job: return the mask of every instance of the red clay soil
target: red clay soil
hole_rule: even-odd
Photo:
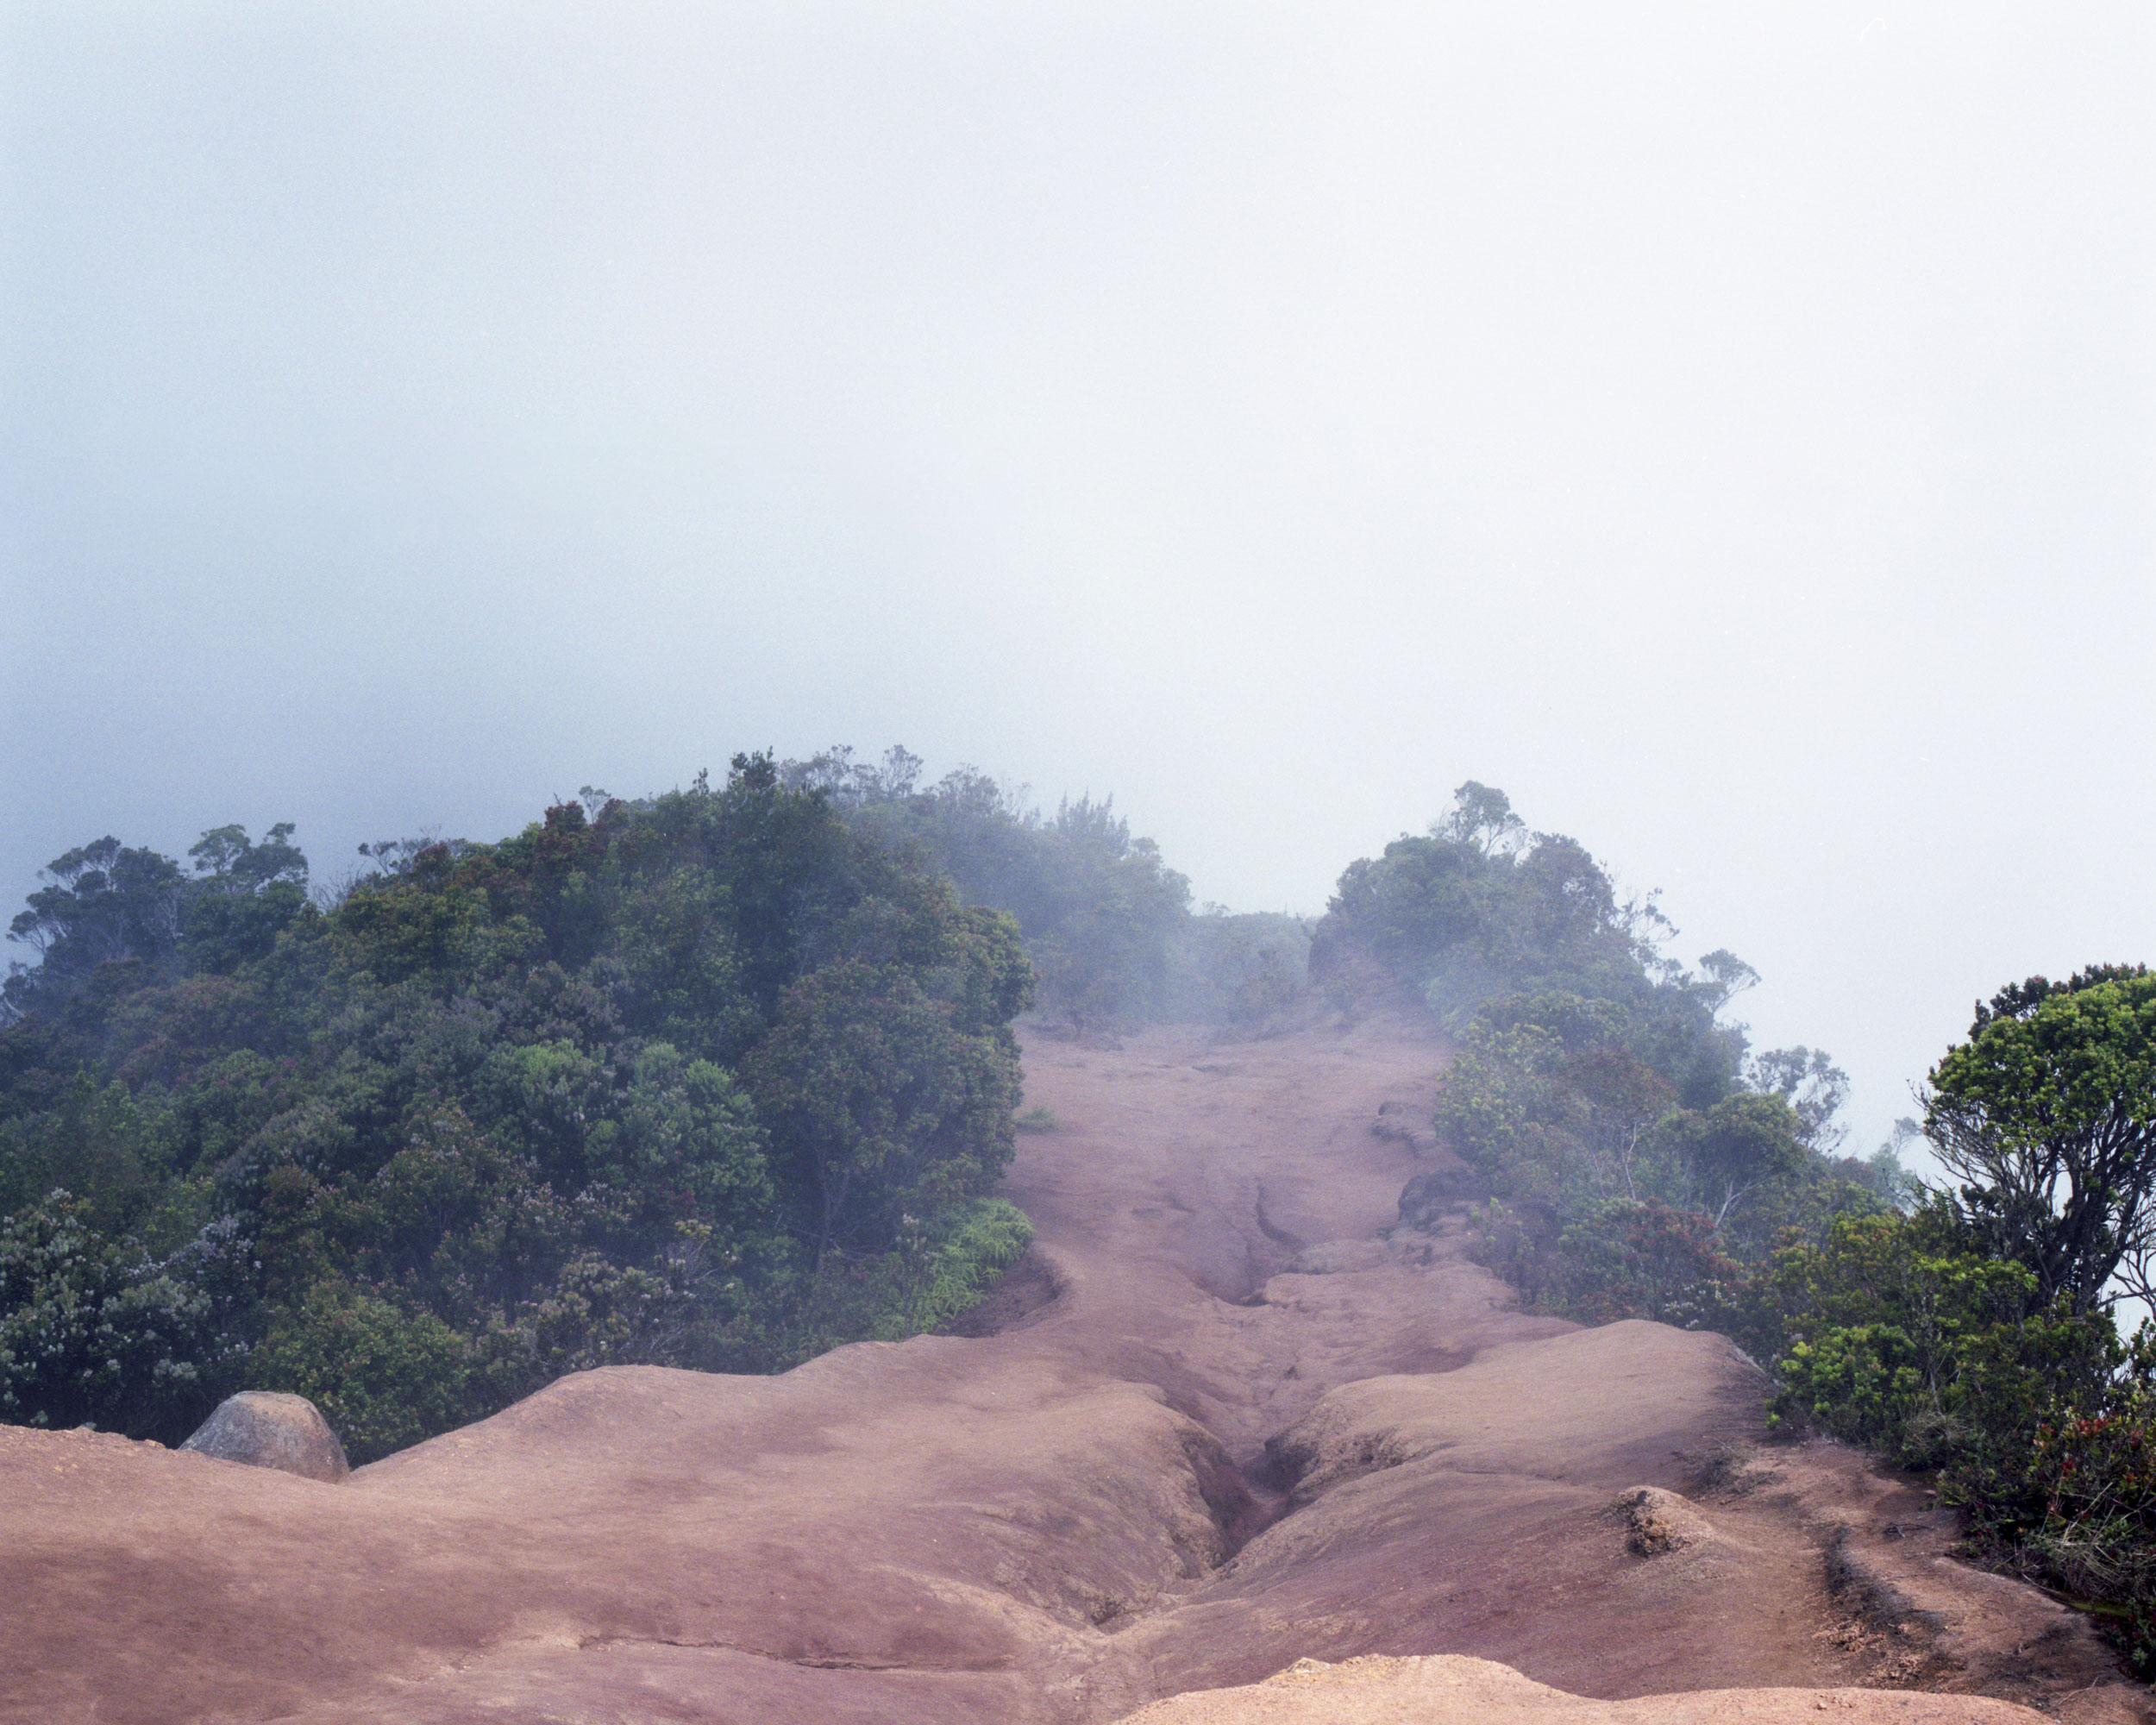
[[[1635,1322],[1589,1330],[1518,1312],[1506,1289],[1463,1258],[1458,1219],[1388,1238],[1403,1183],[1431,1163],[1391,1127],[1427,1111],[1443,1053],[1412,1026],[1372,1024],[1237,1045],[1163,1031],[1111,1049],[1029,1037],[1027,1102],[1052,1109],[1059,1128],[1024,1138],[1008,1189],[1037,1222],[1037,1247],[959,1333],[849,1347],[768,1380],[630,1367],[573,1376],[495,1417],[324,1484],[99,1434],[0,1429],[0,1718],[44,1721],[698,1721],[743,1725],[1107,1722],[1191,1690],[1168,1720],[1706,1719],[1737,1702],[1670,1691],[1819,1690],[1802,1704],[1862,1721],[2028,1718],[2009,1707],[1940,1712],[1918,1692],[1996,1696],[2075,1720],[2139,1718],[2140,1698],[2081,1620],[2029,1590],[1962,1569],[1944,1555],[1952,1530],[1921,1495],[1832,1446],[1762,1446],[1760,1377],[1721,1339]],[[1514,1668],[1531,1685],[1464,1659],[1363,1664],[1263,1684],[1287,1666],[1371,1655],[1471,1655]],[[1559,1714],[1539,1684],[1585,1698],[1670,1697],[1639,1709]],[[1762,1719],[1799,1705],[1759,1693]]]
[[[1910,1725],[2032,1725],[2044,1716],[2009,1703],[1960,1695],[1806,1689],[1743,1689],[1702,1691],[1615,1701],[1580,1697],[1538,1684],[1505,1665],[1459,1654],[1398,1658],[1368,1656],[1338,1664],[1307,1659],[1257,1685],[1191,1692],[1151,1705],[1131,1716],[1127,1725],[1410,1725],[1432,1721],[1473,1722],[1473,1725],[1720,1725],[1723,1721],[1745,1720],[1748,1725],[1814,1725],[1822,1716]]]

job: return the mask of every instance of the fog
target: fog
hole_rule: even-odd
[[[1112,5],[66,4],[0,12],[0,467],[2,893],[11,911],[48,857],[106,831],[178,854],[208,825],[292,819],[322,875],[365,840],[423,830],[496,837],[583,784],[663,789],[743,749],[907,744],[939,772],[964,761],[1056,796],[1107,793],[1212,901],[1317,912],[1343,863],[1432,819],[1468,776],[1503,787],[1533,826],[1576,834],[1632,888],[1661,888],[1683,956],[1731,946],[1767,979],[1740,1007],[1759,1041],[1827,1045],[1855,1076],[1855,1147],[1876,1145],[1979,994],[2028,973],[2156,957],[2151,721],[2156,19],[2141,5]]]

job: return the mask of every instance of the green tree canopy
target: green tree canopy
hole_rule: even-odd
[[[36,962],[16,961],[0,992],[0,1013],[10,1018],[63,1004],[103,964],[128,960],[155,966],[168,960],[178,943],[185,878],[177,863],[148,850],[125,847],[116,837],[107,836],[63,854],[41,872],[47,884],[30,894],[27,908],[12,919],[8,938],[36,952]]]
[[[0,1061],[0,1419],[96,1423],[175,1439],[232,1387],[292,1388],[321,1402],[360,1459],[488,1412],[567,1370],[623,1360],[755,1370],[952,1313],[1025,1244],[1026,1223],[991,1195],[1012,1152],[1018,1053],[1009,1021],[1030,1002],[1034,975],[1010,917],[962,902],[920,850],[848,822],[824,789],[787,785],[769,757],[741,756],[726,779],[649,799],[562,803],[500,843],[412,842],[364,846],[372,871],[318,905],[290,826],[212,829],[191,850],[195,869],[103,839],[55,862],[14,931],[41,958],[11,976]]]
[[[1977,1010],[1969,1038],[1949,1051],[1931,1073],[1924,1131],[1940,1160],[1961,1183],[1959,1199],[1969,1219],[2000,1255],[2023,1262],[2034,1275],[2032,1303],[2042,1307],[2062,1296],[2078,1315],[2096,1309],[2114,1298],[2113,1278],[2125,1270],[2128,1291],[2147,1294],[2151,1252],[2156,1238],[2156,979],[2143,967],[2099,966],[2055,984],[2040,976],[2007,988]]]

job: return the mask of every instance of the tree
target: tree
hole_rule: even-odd
[[[241,1333],[251,1243],[230,1219],[220,1219],[165,1259],[151,1258],[135,1240],[100,1233],[66,1189],[56,1189],[28,1208],[0,1219],[0,1421],[58,1427],[84,1424],[177,1442],[230,1389],[249,1350]]]
[[[1726,949],[1718,949],[1703,956],[1700,961],[1700,975],[1690,982],[1691,990],[1714,1013],[1719,1013],[1739,994],[1758,985],[1762,981],[1756,969]]]
[[[290,823],[279,823],[258,843],[251,843],[244,827],[235,825],[210,830],[189,851],[198,877],[185,889],[179,932],[191,969],[227,975],[247,959],[266,954],[279,932],[307,909],[308,862],[291,840],[295,827]]]
[[[0,1007],[9,1018],[61,1005],[104,963],[133,958],[155,964],[170,955],[178,939],[184,878],[178,864],[150,850],[128,848],[109,835],[66,853],[40,872],[47,884],[28,896],[28,908],[12,919],[8,938],[34,949],[41,961],[34,966],[16,963],[0,992]]]
[[[1804,1172],[1811,1157],[1802,1140],[1801,1122],[1788,1101],[1779,1094],[1751,1094],[1731,1095],[1704,1112],[1675,1116],[1670,1128],[1712,1209],[1718,1227],[1747,1194],[1764,1184]]]
[[[1455,789],[1453,808],[1430,825],[1432,837],[1470,846],[1484,856],[1507,854],[1525,847],[1530,840],[1523,819],[1514,812],[1506,793],[1470,780]]]
[[[1951,1050],[1930,1074],[1924,1131],[1941,1162],[1961,1183],[1959,1202],[1966,1217],[1997,1253],[2026,1264],[2034,1274],[2032,1311],[2063,1298],[2076,1316],[2109,1307],[2118,1295],[2110,1284],[2123,1271],[2123,1291],[2147,1295],[2156,1237],[2156,979],[2143,967],[2099,966],[2054,985],[2040,976],[2007,988],[1977,1009],[1968,1041]]]
[[[1161,996],[1168,975],[1169,943],[1188,919],[1188,878],[1166,865],[1152,840],[1131,837],[1127,821],[1113,813],[1112,797],[1100,802],[1065,800],[1043,831],[1043,870],[1056,908],[1056,919],[1037,942],[1036,958],[1044,1000],[1077,1025],[1104,1025],[1139,1020]]]
[[[1031,804],[1025,787],[1004,785],[971,767],[960,767],[931,786],[921,784],[921,759],[900,746],[886,751],[879,766],[856,762],[851,748],[838,747],[777,768],[777,782],[790,793],[818,800],[881,849],[918,854],[948,876],[964,900],[1014,916],[1038,979],[1041,1003],[1076,1026],[1130,1026],[1191,1004],[1176,968],[1194,957],[1188,882],[1164,862],[1153,841],[1133,835],[1111,799],[1064,798],[1051,817]]]
[[[1657,1125],[1676,1107],[1676,1092],[1659,1074],[1621,1049],[1601,1044],[1574,1057],[1570,1063],[1570,1081],[1592,1107],[1585,1137],[1590,1148],[1607,1167],[1615,1169],[1627,1201],[1639,1202],[1645,1154]]]
[[[789,1185],[802,1196],[796,1223],[819,1269],[833,1252],[848,1256],[889,1251],[908,1223],[990,1191],[1013,1153],[1012,1110],[1020,1095],[1016,1051],[994,1031],[968,1033],[951,1005],[929,997],[904,973],[846,960],[812,971],[787,993],[772,1033],[747,1063],[747,1077],[774,1142],[795,1164]]]
[[[1745,1075],[1748,1088],[1779,1096],[1788,1102],[1797,1119],[1799,1136],[1809,1148],[1823,1155],[1833,1155],[1846,1139],[1847,1129],[1834,1120],[1849,1095],[1850,1079],[1825,1051],[1798,1047],[1769,1051],[1751,1057]]]
[[[1309,963],[1313,977],[1344,979],[1367,960],[1418,993],[1450,1027],[1457,1028],[1482,1000],[1508,993],[1553,988],[1614,999],[1643,1000],[1661,979],[1699,997],[1693,1019],[1710,1020],[1723,998],[1662,959],[1656,943],[1671,932],[1651,894],[1625,897],[1585,846],[1563,834],[1527,831],[1502,792],[1471,781],[1456,790],[1452,810],[1432,824],[1428,837],[1401,836],[1378,856],[1350,863],[1313,938]],[[1678,1086],[1689,1101],[1711,1102],[1727,1089],[1726,1078],[1688,1076]],[[1727,953],[1715,959],[1744,972]]]

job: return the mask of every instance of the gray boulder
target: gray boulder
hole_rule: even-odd
[[[351,1471],[339,1438],[311,1401],[294,1393],[243,1391],[225,1400],[180,1447],[221,1459],[280,1470],[318,1481],[337,1483]]]

